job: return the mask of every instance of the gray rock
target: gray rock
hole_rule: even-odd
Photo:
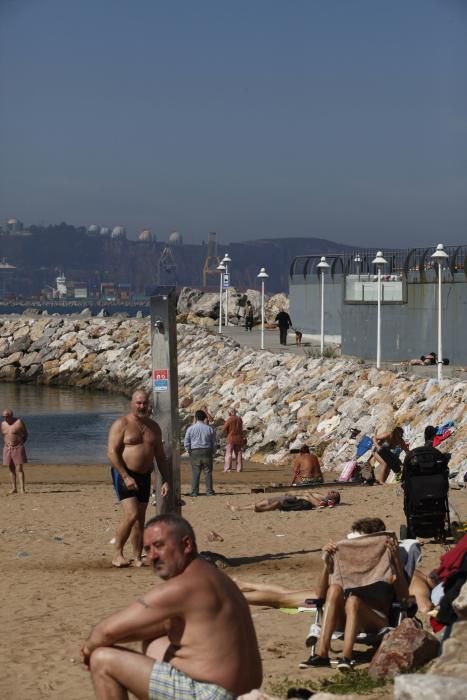
[[[459,700],[464,697],[466,688],[465,681],[459,678],[447,676],[438,676],[430,674],[404,674],[396,676],[394,680],[394,700]]]

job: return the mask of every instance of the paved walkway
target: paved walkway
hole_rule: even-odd
[[[306,353],[311,351],[319,357],[320,341],[320,336],[304,335],[301,346],[295,345],[295,333],[289,332],[287,346],[282,346],[279,341],[279,330],[264,330],[264,350],[276,353],[286,352],[305,357]],[[232,326],[222,328],[222,335],[233,339],[241,345],[260,351],[261,339],[261,326],[255,326],[250,333],[243,326]],[[395,369],[428,378],[437,378],[437,366],[409,366],[405,363],[397,362],[382,362],[382,369]],[[461,380],[467,380],[467,372],[461,367],[451,365],[443,367],[443,378],[457,377]],[[375,360],[364,360],[366,365],[375,366]]]

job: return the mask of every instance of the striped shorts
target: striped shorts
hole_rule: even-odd
[[[215,684],[202,682],[194,680],[179,670],[167,663],[160,663],[156,662],[153,667],[149,684],[149,700],[235,700],[236,696],[232,693],[221,687]]]

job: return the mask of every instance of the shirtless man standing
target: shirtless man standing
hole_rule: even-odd
[[[159,425],[148,417],[149,400],[147,392],[140,390],[134,393],[131,400],[131,409],[129,414],[116,420],[111,427],[108,440],[108,457],[112,466],[118,474],[115,486],[123,509],[123,518],[117,529],[115,539],[115,550],[112,565],[118,568],[129,566],[130,562],[123,556],[123,548],[130,536],[133,549],[133,566],[142,567],[143,528],[151,487],[151,475],[154,469],[154,458],[163,480],[161,491],[162,498],[168,495],[169,489],[169,477],[167,460],[163,449],[161,431]]]
[[[294,464],[294,472],[292,484],[311,486],[322,484],[324,481],[319,461],[316,455],[312,453],[307,445],[303,445],[300,449],[299,454],[296,458]]]
[[[144,529],[144,546],[149,563],[164,582],[125,608],[99,623],[81,648],[81,660],[90,671],[97,700],[127,700],[129,691],[141,700],[155,700],[159,698],[229,700],[260,686],[262,681],[262,666],[255,632],[247,602],[234,582],[222,572],[198,556],[194,532],[187,521],[175,514],[166,514],[150,519]],[[142,640],[142,654],[116,646]]]
[[[24,445],[28,437],[27,429],[23,421],[19,418],[14,416],[10,409],[4,409],[2,425],[1,429],[4,442],[3,455],[3,464],[9,467],[11,488],[7,495],[17,494],[17,478],[19,479],[20,493],[25,494],[25,480],[23,466],[27,461],[27,457]]]

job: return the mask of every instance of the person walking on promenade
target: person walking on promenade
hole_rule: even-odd
[[[185,434],[184,442],[184,446],[190,456],[192,471],[192,480],[190,496],[195,497],[199,495],[199,486],[201,470],[204,471],[205,479],[206,495],[210,496],[214,495],[212,471],[213,471],[213,459],[217,448],[215,430],[205,422],[207,418],[205,411],[201,410],[197,410],[195,414],[196,422],[189,426]]]
[[[97,700],[125,699],[130,693],[140,700],[156,700],[161,698],[231,700],[261,686],[262,680],[262,664],[252,618],[245,598],[233,580],[198,555],[195,535],[191,526],[186,520],[175,514],[166,514],[150,519],[144,529],[144,545],[148,562],[163,582],[119,611],[98,623],[80,649],[81,662],[90,671]],[[142,641],[142,653],[120,646],[130,641]]]
[[[287,335],[288,329],[292,327],[292,321],[288,313],[283,309],[276,315],[275,322],[278,325],[280,333],[280,345],[287,345]]]
[[[224,466],[224,472],[228,472],[232,471],[232,460],[235,455],[236,462],[236,471],[240,473],[243,469],[242,448],[244,443],[243,424],[241,417],[237,415],[237,411],[234,407],[229,410],[229,416],[223,425],[222,430],[226,435],[226,448]]]
[[[254,319],[254,313],[252,305],[250,301],[247,301],[245,311],[245,328],[246,330],[251,332],[253,327]]]
[[[149,403],[148,395],[145,391],[139,390],[132,395],[129,414],[118,419],[111,426],[108,439],[108,457],[113,468],[117,473],[115,486],[123,511],[123,518],[117,528],[115,539],[115,549],[112,565],[118,568],[130,566],[130,562],[123,554],[124,545],[130,537],[133,549],[133,566],[138,567],[142,566],[143,529],[151,488],[151,479],[155,459],[162,478],[161,496],[166,497],[169,492],[169,469],[162,443],[161,429],[157,423],[148,417]]]
[[[17,494],[17,480],[18,480],[21,494],[25,494],[25,479],[23,466],[27,461],[27,457],[24,445],[28,437],[28,433],[25,424],[22,419],[14,416],[13,412],[6,407],[3,411],[3,418],[1,431],[4,443],[3,452],[3,464],[9,468],[11,488],[7,495]]]

